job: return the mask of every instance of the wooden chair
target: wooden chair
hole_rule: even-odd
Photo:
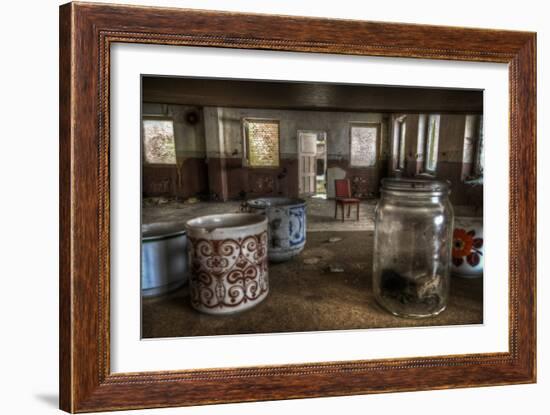
[[[338,206],[341,206],[342,212],[342,221],[344,221],[344,212],[346,205],[348,209],[347,216],[350,217],[351,210],[351,206],[354,205],[356,206],[356,217],[358,221],[359,218],[360,199],[354,198],[352,197],[350,180],[346,179],[339,179],[335,181],[335,219],[337,218]]]

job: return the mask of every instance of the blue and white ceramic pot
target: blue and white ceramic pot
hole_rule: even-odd
[[[482,218],[466,217],[456,217],[454,227],[452,251],[452,274],[457,276],[469,278],[479,277],[483,275],[484,259],[484,249],[483,222]]]
[[[304,249],[306,242],[306,202],[301,199],[278,197],[267,197],[250,200],[246,203],[250,212],[259,213],[266,215],[269,223],[268,230],[269,241],[268,256],[270,261],[275,262],[281,262],[289,260],[300,253]]]

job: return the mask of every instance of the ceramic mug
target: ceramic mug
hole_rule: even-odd
[[[482,218],[465,217],[456,217],[455,222],[453,235],[452,258],[452,271],[453,275],[472,278],[483,276],[484,256],[483,222]]]
[[[191,304],[196,310],[210,314],[226,314],[244,311],[258,304],[267,296],[269,290],[268,275],[267,217],[261,215],[248,213],[205,215],[186,222],[188,236],[191,270],[189,284],[190,288]]]

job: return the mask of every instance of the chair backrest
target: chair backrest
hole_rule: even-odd
[[[351,196],[351,189],[350,180],[348,179],[338,179],[336,180],[335,181],[335,194],[336,198],[350,198]]]

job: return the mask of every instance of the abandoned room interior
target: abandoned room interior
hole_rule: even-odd
[[[305,201],[306,244],[290,261],[269,263],[269,295],[259,305],[245,311],[221,316],[197,312],[190,304],[189,281],[160,295],[142,296],[142,337],[146,338],[402,327],[475,324],[483,323],[483,278],[452,278],[448,308],[442,314],[429,319],[402,319],[387,313],[378,306],[372,295],[373,242],[375,209],[380,196],[381,179],[389,177],[413,178],[420,177],[449,181],[455,217],[483,218],[483,91],[469,90],[318,83],[142,76],[142,226],[161,223],[184,223],[200,216],[247,211],[247,201],[273,197]],[[337,201],[343,198],[351,202],[340,205]]]

